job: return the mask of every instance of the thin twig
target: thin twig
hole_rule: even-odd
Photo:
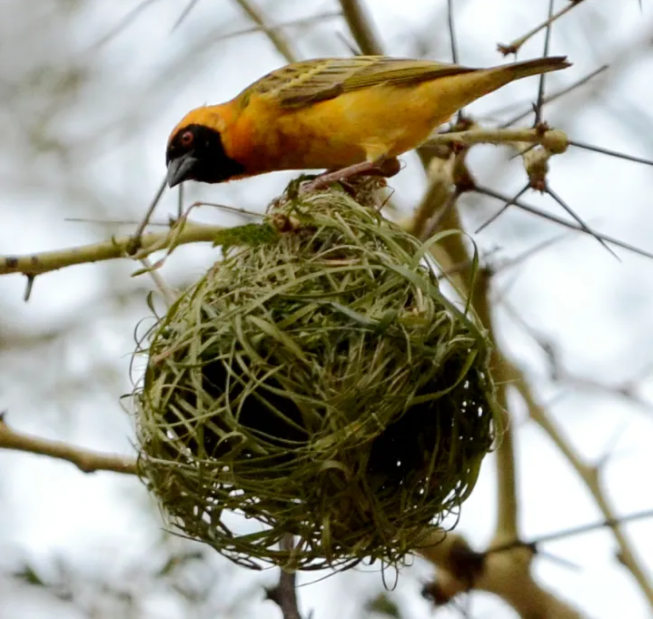
[[[498,44],[497,47],[498,51],[505,55],[516,54],[523,45],[531,38],[545,28],[549,27],[552,23],[583,2],[583,0],[569,0],[569,4],[550,17],[545,21],[530,31],[506,45],[502,44]]]
[[[602,65],[602,66],[570,85],[546,97],[542,101],[542,106],[552,102],[569,93],[581,86],[585,84],[598,75],[608,69],[608,65]],[[503,122],[500,126],[500,128],[507,128],[525,118],[534,111],[532,105],[525,112],[519,114],[507,121]],[[494,117],[497,113],[496,111],[490,115]]]
[[[645,412],[650,414],[653,410],[653,403],[647,401],[635,393],[635,384],[626,382],[619,385],[607,385],[600,382],[582,376],[572,375],[566,371],[562,371],[558,368],[557,382],[568,385],[572,385],[579,389],[600,392],[607,395],[621,398],[637,406]]]
[[[378,35],[375,31],[371,18],[367,14],[361,0],[340,0],[340,5],[345,19],[351,32],[353,37],[362,53],[366,55],[383,55],[383,48]]]
[[[454,65],[459,63],[459,58],[457,40],[455,26],[455,20],[453,8],[453,0],[447,0],[447,18],[450,41],[452,61]],[[463,108],[458,110],[456,117],[459,124],[463,118],[464,114]]]
[[[93,49],[98,49],[106,44],[117,35],[130,25],[147,6],[154,3],[157,0],[144,0],[134,7],[112,28],[93,45]]]
[[[258,33],[262,32],[266,33],[287,28],[296,28],[309,25],[315,22],[330,19],[342,18],[342,13],[339,11],[330,11],[289,21],[272,24],[256,25],[225,33],[217,36],[214,35],[205,41],[212,44],[220,41],[224,41],[250,34]],[[199,48],[195,48],[195,53],[199,49],[203,49],[204,45],[200,44]]]
[[[62,221],[76,223],[85,223],[103,226],[123,226],[127,225],[131,226],[138,225],[140,222],[133,220],[101,219],[77,217],[65,217]],[[148,225],[150,226],[163,227],[170,227],[170,221],[150,221]]]
[[[519,200],[514,200],[514,205],[523,210],[537,216],[568,228],[574,230],[588,234],[583,227],[529,205]],[[629,251],[648,258],[653,258],[653,253],[647,251],[634,246],[602,233],[594,232],[592,236],[596,236],[606,242]],[[474,190],[479,193],[492,197],[503,202],[509,202],[511,198],[484,186],[477,185]]]
[[[60,441],[48,440],[14,431],[0,417],[0,449],[5,449],[26,452],[67,461],[75,465],[84,473],[92,473],[98,471],[108,471],[130,475],[137,475],[136,462],[133,458],[98,453],[76,447]]]
[[[528,541],[517,541],[493,547],[486,552],[486,554],[491,553],[503,552],[519,546],[524,546],[536,549],[540,544],[563,539],[573,537],[605,528],[613,528],[632,522],[644,519],[649,519],[653,518],[653,510],[647,510],[613,519],[605,519],[598,522],[570,528],[560,531],[543,535]]]
[[[530,189],[530,183],[527,183],[521,190],[516,193],[514,197],[504,204],[501,209],[494,214],[482,224],[475,230],[475,234],[478,234],[486,228],[497,219],[527,191]]]
[[[537,102],[535,106],[535,115],[534,126],[536,127],[540,124],[541,120],[545,92],[546,74],[542,73],[539,77],[538,93]],[[548,23],[546,27],[543,53],[543,57],[549,57],[550,42],[552,29],[552,20],[554,4],[555,0],[549,0]]]
[[[600,381],[588,378],[584,376],[570,373],[559,360],[553,344],[541,333],[531,326],[509,302],[503,300],[502,305],[505,311],[518,323],[545,355],[549,364],[549,371],[550,379],[559,385],[571,385],[579,389],[599,392],[614,397],[622,398],[635,405],[650,414],[653,410],[653,403],[644,399],[637,394],[637,380],[633,378],[617,384],[606,384]],[[512,266],[512,260],[506,265],[502,265],[501,269]],[[524,258],[518,257],[516,261],[520,261]]]
[[[341,32],[337,30],[336,36],[343,44],[348,50],[352,56],[358,56],[363,55],[359,48]]]
[[[509,370],[511,381],[523,399],[528,409],[530,417],[550,438],[582,480],[594,499],[599,509],[607,521],[617,522],[618,520],[603,491],[600,481],[599,470],[583,461],[571,444],[563,435],[545,410],[537,401],[521,370],[506,360],[506,366]],[[630,571],[653,609],[653,587],[620,527],[616,524],[612,527],[613,533],[619,547],[618,556],[619,561]]]
[[[203,206],[207,206],[230,212],[236,213],[242,215],[249,217],[261,218],[265,218],[266,214],[239,207],[235,207],[218,203],[201,201],[196,201],[190,207],[190,209]]]
[[[520,254],[514,257],[497,264],[493,264],[490,268],[493,274],[504,273],[512,268],[523,264],[530,259],[536,256],[540,253],[561,241],[569,239],[571,235],[564,233],[545,240],[526,250]]]
[[[609,247],[605,241],[590,228],[585,223],[572,208],[568,206],[564,200],[547,184],[545,191],[549,195],[576,221],[583,230],[583,231],[597,239],[600,244],[616,258],[620,260],[617,254]]]
[[[459,64],[459,59],[456,35],[455,28],[455,20],[453,10],[453,0],[447,0],[447,15],[451,49],[452,60],[453,64]]]
[[[254,23],[264,31],[270,41],[281,55],[290,63],[296,61],[297,57],[286,38],[279,30],[268,27],[265,17],[261,10],[248,0],[234,0]]]
[[[198,4],[199,0],[189,0],[189,1],[180,14],[172,28],[170,32],[174,32],[183,22],[188,16],[195,6]]]
[[[651,166],[653,166],[653,160],[643,158],[618,152],[616,151],[588,144],[575,140],[569,140],[568,144],[575,147],[622,159]]]

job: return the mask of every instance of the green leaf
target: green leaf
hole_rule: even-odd
[[[255,247],[270,244],[279,240],[279,232],[270,224],[265,223],[263,224],[248,224],[223,229],[216,234],[213,242],[214,246],[222,246],[224,251],[234,246],[246,246]]]

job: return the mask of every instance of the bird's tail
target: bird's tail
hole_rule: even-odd
[[[486,69],[471,69],[465,70],[458,74],[442,78],[442,82],[434,79],[433,86],[434,94],[438,99],[438,124],[446,122],[452,114],[475,100],[500,88],[513,81],[534,75],[563,69],[571,65],[564,56],[540,58],[511,64],[501,65]],[[442,96],[443,90],[441,83],[446,80],[446,96]]]
[[[571,63],[567,62],[567,56],[558,56],[554,57],[549,57],[541,58],[495,67],[495,70],[503,72],[507,75],[511,76],[508,81],[519,79],[534,75],[560,70],[571,66]]]

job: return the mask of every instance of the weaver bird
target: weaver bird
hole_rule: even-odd
[[[436,128],[467,104],[517,79],[570,67],[565,57],[549,57],[484,69],[477,69],[425,60],[403,59],[375,56],[359,56],[351,58],[316,59],[290,64],[264,76],[226,103],[200,107],[187,114],[171,133],[167,149],[168,185],[172,187],[186,180],[215,183],[281,170],[325,168],[332,171],[321,176],[322,185],[344,179],[356,174],[380,172],[388,176],[399,171],[397,156],[422,144]]]

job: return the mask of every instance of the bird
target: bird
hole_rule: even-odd
[[[172,187],[189,180],[207,183],[219,183],[282,170],[326,170],[316,182],[326,184],[360,174],[380,174],[390,176],[401,169],[396,157],[423,144],[436,128],[448,121],[452,115],[473,101],[515,80],[572,66],[564,56],[547,57],[486,68],[472,68],[422,59],[409,59],[380,56],[356,56],[348,58],[322,58],[291,63],[264,76],[225,103],[199,107],[187,113],[170,134],[166,150],[167,182]]]

